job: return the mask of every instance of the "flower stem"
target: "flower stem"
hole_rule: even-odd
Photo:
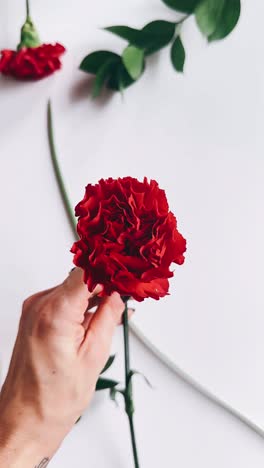
[[[134,459],[135,468],[140,468],[139,466],[139,462],[138,458],[136,442],[135,435],[134,425],[133,416],[128,416],[130,429],[132,446]]]
[[[26,0],[26,11],[27,19],[31,18],[30,17],[30,9],[29,0]]]
[[[125,306],[123,317],[124,346],[125,368],[125,384],[126,382],[124,393],[126,412],[128,417],[130,429],[131,438],[134,460],[134,464],[135,468],[140,468],[139,463],[137,449],[135,434],[133,417],[134,411],[133,397],[132,386],[132,376],[130,366],[130,361],[129,338],[128,313],[128,307],[127,302],[128,298],[124,298]]]
[[[63,178],[61,174],[56,152],[54,140],[54,134],[52,114],[52,110],[51,101],[49,100],[48,102],[47,115],[48,137],[51,157],[56,179],[58,184],[62,199],[74,236],[76,237],[76,220],[65,186]]]
[[[192,14],[187,14],[181,18],[182,19],[177,22],[178,25],[184,23],[191,15]]]
[[[129,383],[130,373],[130,357],[129,340],[129,336],[128,317],[128,313],[127,298],[125,301],[125,308],[123,316],[123,322],[124,342],[125,363],[125,377],[126,387],[127,387]]]

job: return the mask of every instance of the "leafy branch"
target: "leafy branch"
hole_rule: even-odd
[[[145,25],[141,30],[127,26],[111,26],[104,29],[109,32],[116,35],[128,43],[121,55],[104,50],[94,52],[86,56],[81,63],[80,70],[95,75],[92,91],[93,98],[98,97],[104,87],[116,91],[122,91],[140,78],[144,72],[147,62],[147,57],[158,52],[165,47],[170,46],[170,58],[174,69],[178,72],[183,72],[186,58],[185,48],[181,36],[181,28],[190,16],[194,15],[199,29],[209,42],[223,39],[231,33],[239,20],[241,8],[240,0],[162,0],[168,7],[185,14],[182,19],[175,22],[160,20],[153,21]]]

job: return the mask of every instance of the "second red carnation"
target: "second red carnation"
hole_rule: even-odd
[[[41,79],[52,74],[62,66],[60,58],[66,49],[61,44],[58,43],[54,44],[43,44],[37,47],[26,48],[24,47],[17,51],[10,50],[6,49],[1,51],[0,64],[0,73],[11,76],[21,80],[36,80]]]

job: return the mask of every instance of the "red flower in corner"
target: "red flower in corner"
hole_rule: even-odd
[[[16,50],[5,49],[0,52],[0,73],[22,80],[37,80],[46,77],[62,67],[60,58],[66,49],[60,43],[52,44],[41,44],[37,31],[30,17],[29,8],[29,3],[27,0],[27,16],[26,21],[22,27],[21,32],[21,41]]]
[[[123,296],[131,296],[138,301],[142,301],[148,297],[158,299],[168,294],[169,285],[168,278],[172,277],[173,273],[170,269],[171,263],[183,264],[186,247],[186,241],[178,231],[176,219],[169,209],[168,204],[164,190],[160,189],[156,181],[145,178],[143,182],[131,177],[101,180],[97,185],[87,185],[84,199],[76,206],[76,216],[79,216],[77,230],[81,240],[75,242],[71,250],[74,254],[74,264],[84,270],[84,280],[90,291],[98,284],[104,285],[102,295],[109,295],[115,290]]]
[[[3,74],[12,76],[18,79],[27,80],[35,80],[43,78],[53,73],[57,70],[61,68],[60,56],[65,52],[65,48],[61,44],[57,43],[55,45],[49,44],[43,44],[38,47],[30,48],[23,47],[19,51],[5,50],[1,50],[0,67],[0,72]]]

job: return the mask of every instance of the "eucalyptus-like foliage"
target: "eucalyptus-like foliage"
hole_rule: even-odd
[[[142,29],[138,29],[123,25],[112,26],[105,28],[106,31],[116,35],[127,43],[121,55],[108,51],[97,51],[86,56],[80,65],[80,69],[87,73],[94,74],[95,79],[92,91],[93,98],[99,96],[104,87],[117,91],[122,91],[140,78],[146,69],[148,56],[155,53],[168,46],[170,47],[170,56],[173,67],[177,72],[184,72],[186,54],[184,45],[181,36],[181,31],[184,24],[191,16],[195,15],[197,26],[209,42],[223,39],[231,33],[237,24],[241,13],[241,0],[162,0],[164,4],[176,11],[184,14],[181,20],[173,22],[157,20],[145,25]]]

